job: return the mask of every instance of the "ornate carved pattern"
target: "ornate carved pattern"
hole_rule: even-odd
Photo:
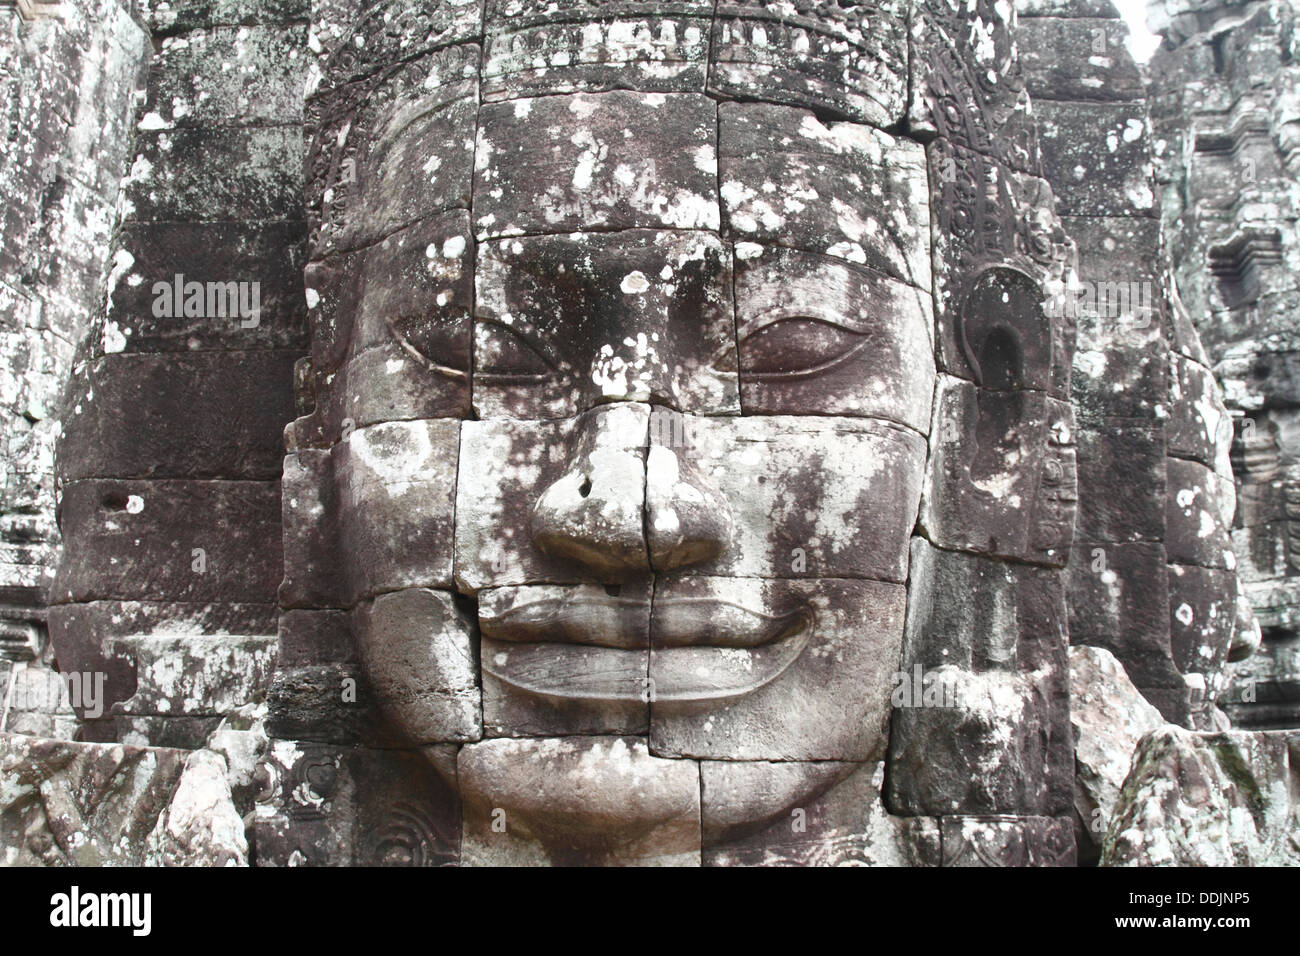
[[[459,842],[459,832],[448,833],[445,826],[440,826],[440,819],[427,805],[411,800],[398,800],[382,812],[383,820],[374,837],[374,844],[370,849],[371,859],[366,861],[366,865],[421,867],[455,865],[459,857],[453,850]]]
[[[384,0],[368,8],[341,40],[325,64],[323,85],[329,87],[346,83],[413,60],[425,53],[452,45],[476,41],[482,36],[483,0]]]

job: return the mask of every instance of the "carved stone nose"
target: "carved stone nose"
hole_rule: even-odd
[[[647,464],[646,500],[647,518],[646,527],[651,564],[657,571],[664,571],[713,559],[721,553],[732,534],[732,517],[727,501],[702,474],[684,449],[653,446],[649,450]]]
[[[597,407],[583,417],[574,450],[563,474],[549,486],[533,506],[531,530],[535,543],[548,554],[578,561],[602,578],[669,570],[710,560],[722,552],[731,536],[732,516],[727,502],[698,469],[686,449],[654,443],[648,406],[640,404],[614,404]],[[657,422],[666,414],[678,419],[677,413],[656,408]]]
[[[645,448],[650,408],[644,405],[616,404],[596,407],[580,419],[578,440],[565,472],[545,490],[534,506],[531,525],[534,541],[546,553],[579,561],[601,576],[616,576],[633,571],[648,572],[650,565],[644,536]]]

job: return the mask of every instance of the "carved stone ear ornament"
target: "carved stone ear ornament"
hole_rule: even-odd
[[[1027,388],[1046,390],[1049,384],[1051,367],[1051,336],[1050,321],[1043,307],[1043,296],[1039,283],[1023,271],[1007,266],[994,266],[982,272],[972,284],[959,316],[958,337],[962,352],[979,386],[996,390]]]

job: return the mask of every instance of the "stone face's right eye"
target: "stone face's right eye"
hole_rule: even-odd
[[[509,385],[526,385],[539,384],[550,379],[556,370],[553,364],[546,358],[543,343],[530,341],[528,333],[495,319],[480,319],[475,326],[475,377],[486,383]]]

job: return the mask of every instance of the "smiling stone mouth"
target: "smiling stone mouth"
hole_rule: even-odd
[[[496,589],[480,593],[479,617],[483,671],[512,688],[544,699],[581,703],[647,702],[668,706],[717,705],[749,694],[778,678],[804,652],[816,624],[811,607],[801,606],[784,613],[770,613],[712,597],[650,597],[649,585],[611,593],[599,585],[531,585]]]

